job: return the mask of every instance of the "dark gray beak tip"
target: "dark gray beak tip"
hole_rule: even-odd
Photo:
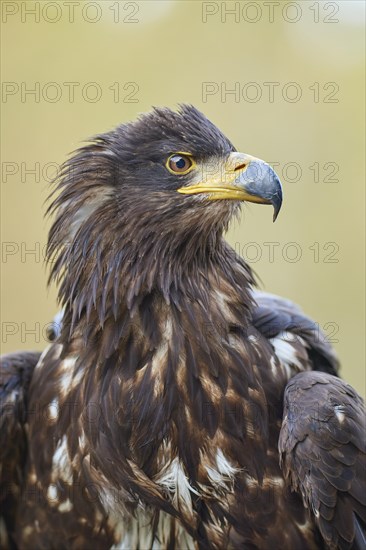
[[[272,202],[271,200],[274,209],[273,218],[273,222],[275,222],[280,211],[282,204],[282,199],[283,199],[281,186],[279,186],[279,188],[276,194],[272,197]]]
[[[240,173],[236,181],[236,185],[240,188],[240,187],[249,195],[253,195],[253,202],[259,202],[263,204],[272,204],[274,209],[273,221],[275,221],[281,208],[283,196],[281,183],[278,176],[269,164],[259,159],[250,161],[248,168],[245,171]],[[254,197],[255,197],[263,200],[255,200]],[[251,200],[248,196],[245,200]]]

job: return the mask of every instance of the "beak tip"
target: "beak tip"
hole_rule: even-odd
[[[273,222],[275,222],[277,218],[281,208],[281,202],[278,206],[278,204],[273,204],[274,209],[273,216]]]
[[[275,222],[278,216],[279,212],[279,210],[275,210],[273,214],[273,223]]]
[[[278,188],[276,193],[273,197],[271,201],[274,209],[273,218],[273,222],[275,222],[281,209],[283,197],[282,192],[282,187],[279,179],[276,177]]]
[[[273,222],[276,220],[281,208],[283,196],[281,183],[278,176],[270,165],[259,159],[255,159],[250,162],[247,170],[240,175],[237,182],[246,192],[249,196],[251,195],[259,200],[252,199],[252,202],[261,202],[265,204],[272,204],[274,209],[273,218]],[[248,196],[245,200],[251,200]]]

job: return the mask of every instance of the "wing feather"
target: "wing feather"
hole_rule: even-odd
[[[256,306],[253,311],[252,316],[252,321],[257,330],[270,339],[272,339],[284,334],[301,337],[301,341],[305,344],[307,354],[306,359],[310,361],[312,369],[330,373],[336,375],[339,369],[339,362],[332,347],[319,327],[319,325],[305,315],[299,307],[289,300],[267,293],[253,290],[252,293]],[[306,352],[303,345],[298,346],[294,343],[297,353],[300,354]],[[302,364],[303,357],[299,357]]]
[[[364,402],[353,388],[340,379],[330,374],[312,371],[299,374],[292,378],[286,387],[284,399],[284,416],[279,441],[279,447],[281,464],[285,477],[294,489],[301,492],[305,504],[314,514],[315,520],[323,537],[330,548],[365,548],[359,545],[365,535],[366,515],[366,456],[365,452],[366,430],[366,416]]]
[[[0,543],[1,548],[11,547],[11,534],[17,505],[21,491],[26,450],[26,438],[24,426],[27,413],[27,393],[33,370],[38,361],[41,354],[37,352],[20,352],[1,356],[0,361],[0,504],[1,508]]]

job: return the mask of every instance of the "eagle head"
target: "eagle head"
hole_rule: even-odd
[[[166,290],[177,277],[177,266],[184,270],[187,266],[205,262],[215,251],[231,217],[243,201],[274,205],[274,219],[280,210],[282,199],[281,184],[273,169],[265,162],[247,154],[239,153],[221,131],[193,106],[183,104],[177,113],[167,108],[156,108],[131,123],[123,124],[110,132],[97,136],[86,146],[78,150],[63,166],[56,183],[56,197],[48,210],[57,215],[49,234],[48,257],[54,259],[51,278],[64,279],[60,291],[64,302],[71,301],[82,291],[93,293],[93,285],[112,284],[107,279],[118,269],[120,274],[128,264],[125,281],[133,284],[135,295],[144,284],[151,288],[158,277]]]

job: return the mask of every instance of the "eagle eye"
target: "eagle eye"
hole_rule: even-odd
[[[169,171],[174,174],[185,175],[193,169],[195,165],[194,161],[190,155],[186,153],[175,153],[170,155],[166,163],[166,166]]]

